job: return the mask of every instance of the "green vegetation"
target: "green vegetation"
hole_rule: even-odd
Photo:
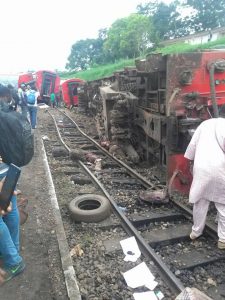
[[[76,72],[62,72],[59,74],[62,79],[79,78],[87,81],[96,80],[105,77],[111,76],[115,72],[124,68],[128,66],[135,66],[135,59],[130,59],[128,60],[122,60],[114,64],[101,65],[91,68],[88,70]],[[158,48],[148,54],[155,53],[162,53],[162,55],[173,54],[185,52],[192,52],[205,49],[216,48],[217,45],[225,48],[225,37],[222,38],[217,40],[217,41],[205,43],[205,44],[192,45],[185,43],[179,43],[159,48]]]
[[[153,0],[144,4],[139,4],[136,9],[136,13],[131,14],[124,18],[118,19],[108,28],[103,28],[99,30],[97,38],[87,39],[77,41],[72,45],[70,54],[66,65],[66,69],[73,72],[89,70],[96,66],[103,65],[114,64],[122,59],[132,59],[136,57],[143,57],[150,51],[152,47],[157,48],[163,41],[174,38],[187,36],[191,33],[195,33],[204,31],[208,31],[209,38],[212,38],[211,30],[220,27],[225,26],[225,13],[224,15],[225,0],[209,0],[205,1],[199,0],[173,0],[168,4],[161,0]],[[188,45],[176,46],[176,52],[178,48],[187,51],[192,51],[192,47]],[[173,48],[170,52],[173,53]]]
[[[101,78],[110,76],[116,71],[123,69],[127,66],[134,66],[135,64],[134,60],[132,59],[128,59],[130,60],[122,60],[114,64],[100,65],[92,68],[88,70],[76,72],[63,72],[59,73],[61,79],[78,78],[82,79],[86,81],[96,80]]]
[[[178,43],[166,46],[166,47],[159,48],[154,51],[153,53],[162,53],[162,55],[172,54],[186,52],[195,52],[193,51],[208,49],[213,48],[217,45],[224,45],[225,48],[225,37],[224,37],[212,42],[208,42],[203,44],[199,44],[193,45],[186,43]]]

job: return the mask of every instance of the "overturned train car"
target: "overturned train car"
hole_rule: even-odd
[[[31,72],[19,75],[18,81],[18,85],[20,88],[21,84],[31,85],[29,86],[34,87],[39,91],[40,95],[40,96],[38,100],[40,102],[44,102],[48,104],[49,104],[51,92],[52,93],[58,94],[59,92],[60,82],[60,78],[56,72],[45,70],[41,70],[36,72],[32,73]]]
[[[62,99],[61,99],[65,106],[69,108],[73,107],[78,106],[79,99],[78,96],[78,91],[81,98],[81,91],[83,84],[84,86],[84,81],[78,78],[72,78],[74,79],[69,79],[64,81],[60,84],[61,94]]]
[[[167,169],[167,179],[171,184],[172,188],[184,194],[190,190],[191,176],[187,162],[184,157],[184,153],[193,133],[199,124],[206,119],[219,116],[220,107],[225,103],[225,51],[209,51],[208,52],[186,53],[163,56],[159,54],[148,55],[145,60],[136,60],[136,67],[130,67],[115,73],[112,77],[90,82],[86,86],[87,107],[95,114],[96,121],[100,136],[114,144],[121,146],[127,155],[135,162],[141,158],[147,161],[154,161]]]

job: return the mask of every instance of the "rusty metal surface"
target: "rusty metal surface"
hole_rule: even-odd
[[[162,143],[162,132],[161,128],[162,122],[165,118],[164,116],[161,116],[148,112],[141,108],[137,108],[136,113],[136,115],[135,124],[141,127],[147,135],[156,141],[160,143]]]
[[[135,62],[137,70],[140,71],[148,72],[165,71],[166,69],[166,56],[162,56],[161,54],[152,54],[148,56],[147,55],[146,60],[136,60]]]

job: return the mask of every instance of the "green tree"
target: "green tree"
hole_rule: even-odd
[[[190,25],[194,31],[199,31],[208,30],[219,27],[224,26],[225,26],[225,11],[224,13],[225,5],[225,0],[186,0],[185,3],[188,7],[192,8],[194,13],[192,18],[190,21]]]
[[[116,20],[109,29],[107,34],[108,36],[104,44],[104,51],[108,53],[113,61],[122,58],[133,58],[142,55],[146,50],[149,46],[151,41],[150,39],[151,27],[151,23],[149,18],[145,16],[138,14],[132,14],[128,17]]]
[[[91,65],[96,64],[102,64],[106,62],[108,60],[107,53],[104,53],[103,49],[103,45],[107,36],[107,29],[100,29],[99,31],[98,38],[96,39],[89,39],[77,41],[76,43],[72,45],[71,52],[68,58],[68,63],[66,64],[66,68],[70,70],[76,70],[74,71],[84,70],[88,69]]]
[[[138,5],[137,8],[138,13],[151,17],[152,27],[152,39],[156,44],[161,41],[173,37],[177,37],[182,36],[189,33],[189,28],[186,26],[187,18],[183,18],[180,12],[182,7],[182,3],[178,1],[174,1],[167,5],[166,3],[159,1],[155,0],[155,1],[143,4]]]

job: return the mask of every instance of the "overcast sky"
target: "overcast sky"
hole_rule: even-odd
[[[47,69],[52,70],[56,69],[63,70],[67,61],[72,44],[81,39],[92,38],[96,38],[99,29],[109,27],[116,19],[128,16],[132,13],[136,12],[137,5],[141,3],[150,2],[145,0],[38,0],[34,1],[30,0],[3,0],[0,7],[1,11],[0,24],[1,31],[0,52],[0,74],[6,73],[25,72],[29,69],[36,70]]]

